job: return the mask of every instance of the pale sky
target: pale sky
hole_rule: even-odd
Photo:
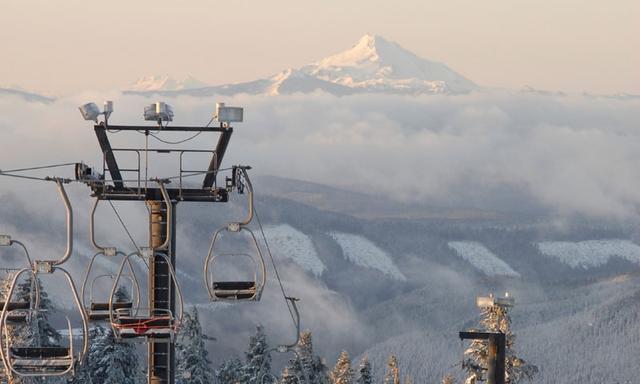
[[[152,74],[168,74],[178,78],[190,75],[211,84],[247,81],[268,76],[289,67],[297,67],[349,48],[365,33],[377,34],[398,43],[421,57],[442,62],[480,85],[513,88],[529,85],[540,89],[595,93],[640,92],[640,1],[636,0],[493,0],[403,1],[353,0],[273,0],[265,1],[233,0],[228,1],[200,0],[181,1],[123,0],[100,1],[76,0],[3,0],[0,6],[0,85],[15,85],[39,92],[61,95],[90,90],[122,89],[140,77]]]

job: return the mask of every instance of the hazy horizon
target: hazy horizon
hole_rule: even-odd
[[[517,4],[504,0],[482,3],[460,1],[429,4],[417,1],[396,3],[355,1],[340,3],[333,0],[320,3],[302,3],[286,0],[258,3],[242,1],[213,4],[199,0],[180,7],[171,2],[139,1],[134,3],[119,1],[96,4],[70,0],[63,3],[40,1],[7,2],[0,17],[0,33],[11,37],[3,42],[3,59],[0,63],[0,85],[13,85],[48,94],[65,95],[91,90],[123,89],[139,78],[147,75],[166,74],[179,78],[189,75],[210,84],[234,83],[264,78],[287,68],[295,68],[347,49],[366,33],[376,34],[396,42],[423,58],[442,62],[469,79],[481,85],[516,89],[525,86],[556,91],[602,93],[640,93],[640,52],[636,48],[640,3],[624,0],[614,4],[571,0],[554,3],[551,9],[529,0]]]

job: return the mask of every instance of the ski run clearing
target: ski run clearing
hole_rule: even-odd
[[[453,241],[448,243],[448,246],[456,252],[458,256],[459,256],[471,264],[476,268],[488,276],[501,276],[520,277],[520,274],[514,270],[505,262],[498,257],[481,243],[470,241]]]
[[[378,247],[371,241],[363,237],[358,235],[336,232],[330,232],[329,234],[340,246],[346,259],[357,265],[375,269],[397,280],[405,281],[406,278],[397,267],[387,253]]]
[[[609,240],[592,240],[577,242],[551,241],[537,243],[537,247],[542,254],[556,258],[573,268],[579,268],[587,269],[591,267],[597,267],[606,264],[611,258],[616,256],[640,265],[640,246],[628,240],[611,239]]]
[[[310,272],[316,276],[320,276],[326,268],[318,256],[311,240],[308,236],[287,224],[273,226],[266,226],[264,230],[270,246],[274,249],[274,254],[288,258],[296,263],[305,270]]]

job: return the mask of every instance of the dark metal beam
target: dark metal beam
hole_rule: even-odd
[[[104,160],[110,173],[112,180],[114,180],[114,184],[117,188],[121,188],[124,186],[122,181],[123,179],[119,170],[117,162],[114,155],[107,135],[105,125],[100,124],[93,126],[102,151],[103,152]]]
[[[109,186],[103,189],[100,185],[93,189],[93,195],[101,200],[137,201],[162,200],[162,194],[158,188],[154,188],[140,189],[140,194],[136,188],[116,188]],[[224,188],[218,188],[213,190],[191,189],[166,189],[171,199],[177,201],[212,202],[224,202],[228,201],[228,191]]]
[[[223,130],[219,138],[216,148],[215,153],[211,160],[208,168],[208,172],[205,176],[203,183],[203,189],[211,188],[212,187],[217,175],[217,170],[219,170],[232,134],[233,132],[233,127],[229,127]]]
[[[111,130],[128,131],[149,131],[172,132],[225,132],[230,128],[226,128],[218,126],[209,127],[203,126],[204,127],[186,126],[172,126],[170,125],[165,127],[155,126],[141,126],[119,125],[109,125],[105,127]],[[102,126],[100,125],[96,125],[95,127]]]

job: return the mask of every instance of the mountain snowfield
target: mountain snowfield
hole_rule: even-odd
[[[541,253],[547,256],[554,257],[573,268],[581,268],[585,269],[593,267],[598,267],[607,264],[611,258],[616,256],[640,265],[640,246],[628,240],[614,239],[609,240],[592,240],[577,242],[551,241],[537,243],[537,246]]]
[[[324,264],[319,258],[311,240],[308,236],[287,224],[273,226],[267,226],[263,229],[274,254],[276,255],[290,259],[296,263],[305,270],[311,273],[318,278],[324,272],[326,268]]]
[[[330,232],[329,235],[339,244],[346,259],[358,265],[369,268],[375,269],[397,280],[403,281],[407,279],[393,262],[390,256],[384,251],[379,248],[371,241],[363,236],[337,232]]]
[[[468,93],[481,88],[444,64],[421,58],[397,44],[379,36],[367,34],[349,49],[296,69],[290,68],[266,78],[242,83],[207,86],[191,78],[179,82],[164,76],[151,76],[143,78],[129,88],[126,92],[136,94],[187,95],[198,96],[229,95],[241,94],[278,95],[321,91],[340,96],[362,93],[421,94],[453,94]]]
[[[507,263],[502,260],[482,244],[477,242],[463,241],[453,241],[448,243],[449,247],[455,250],[456,254],[468,262],[476,268],[488,276],[503,276],[520,277],[520,274],[512,269]]]

